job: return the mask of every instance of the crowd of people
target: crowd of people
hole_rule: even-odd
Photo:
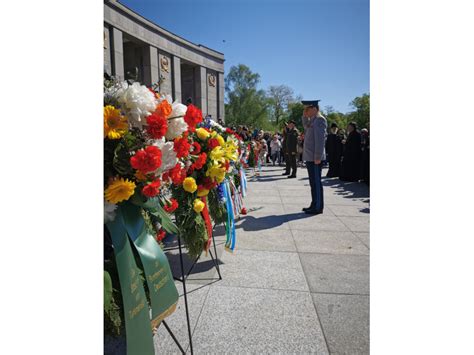
[[[369,164],[370,158],[369,132],[367,128],[359,130],[356,123],[352,122],[347,125],[346,129],[340,128],[336,123],[332,123],[328,131],[325,144],[326,158],[322,165],[328,167],[327,177],[336,177],[343,181],[349,181],[354,182],[361,181],[369,184]],[[281,175],[286,175],[290,178],[296,178],[297,167],[305,167],[305,162],[303,161],[304,133],[298,130],[294,121],[290,121],[284,124],[284,129],[280,132],[270,132],[257,129],[250,129],[246,126],[233,127],[244,140],[250,142],[253,153],[254,165],[258,176],[260,166],[285,166],[285,172]]]

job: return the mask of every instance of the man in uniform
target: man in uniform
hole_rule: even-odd
[[[297,149],[298,137],[298,132],[295,127],[295,123],[292,119],[288,123],[288,129],[286,135],[285,143],[286,147],[286,154],[288,162],[287,165],[287,169],[284,175],[289,175],[288,178],[296,178],[297,165],[296,162]],[[291,174],[289,173],[291,169]]]
[[[313,100],[311,101],[302,101],[304,108],[303,116],[302,118],[305,136],[303,152],[303,160],[305,161],[308,172],[312,199],[311,205],[307,208],[302,209],[308,214],[322,214],[324,206],[323,195],[323,189],[321,179],[322,161],[325,160],[325,141],[327,126],[326,119],[320,114],[319,107],[319,100]]]

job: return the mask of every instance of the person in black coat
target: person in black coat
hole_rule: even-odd
[[[329,163],[329,169],[326,176],[329,177],[339,177],[340,173],[340,169],[341,159],[343,147],[342,141],[340,137],[337,133],[338,127],[336,123],[331,123],[331,130],[327,138],[326,143],[326,147],[327,159]]]
[[[345,142],[343,141],[344,146],[340,180],[345,181],[349,181],[356,182],[359,180],[361,159],[361,135],[357,130],[357,126],[355,122],[350,122],[347,127],[348,134],[347,138]]]
[[[370,154],[369,131],[365,128],[361,130],[361,171],[360,180],[365,182],[365,183],[369,184],[370,176]]]
[[[296,161],[297,149],[298,137],[299,133],[295,126],[295,122],[291,119],[288,123],[288,129],[286,133],[285,141],[286,161],[287,162],[286,167],[285,173],[282,175],[289,175],[288,178],[296,178],[297,166]]]

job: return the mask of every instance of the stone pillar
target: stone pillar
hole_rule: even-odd
[[[113,59],[112,64],[113,62],[113,73],[117,78],[124,79],[124,66],[123,53],[124,55],[123,48],[123,35],[121,31],[114,27],[112,30],[113,45],[112,49],[113,51],[112,55]]]
[[[218,73],[218,78],[217,83],[218,89],[217,87],[218,96],[217,100],[218,100],[217,104],[218,108],[218,118],[221,118],[225,123],[225,105],[224,101],[225,93],[225,88],[224,73]]]
[[[196,67],[195,72],[195,85],[196,101],[195,105],[200,108],[204,116],[207,114],[207,71],[205,67],[199,66],[201,67]]]
[[[182,100],[181,79],[181,61],[179,57],[173,56],[172,60],[173,62],[172,68],[173,76],[173,100],[178,100],[180,103]]]
[[[104,37],[103,41],[104,53],[104,72],[110,75],[112,75],[111,54],[111,46],[109,28],[105,26],[104,27]]]
[[[144,66],[143,64],[144,71],[143,76],[145,85],[150,86],[158,82],[159,78],[158,65],[158,49],[150,45],[146,45],[148,46],[143,47],[143,52]]]
[[[215,121],[218,117],[218,89],[217,76],[217,72],[211,70],[207,70],[207,78],[206,76],[207,84],[207,111],[205,114],[203,111],[203,115],[210,114]]]

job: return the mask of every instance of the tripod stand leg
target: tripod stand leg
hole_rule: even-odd
[[[183,354],[185,354],[185,350],[184,350],[179,342],[165,321],[163,320],[162,322],[164,326],[176,344],[182,353]]]
[[[183,256],[182,252],[181,239],[179,235],[178,236],[178,242],[180,258],[180,262],[182,275],[183,291],[184,295],[185,307],[187,322],[189,341],[190,351],[191,355],[193,355],[193,351],[192,336],[190,320],[189,313],[187,298],[186,281],[186,279],[184,269]]]
[[[221,275],[218,261],[217,256],[217,252],[215,240],[214,235],[213,233],[212,236],[213,246],[215,254],[215,260],[214,257],[212,255],[211,251],[210,254],[213,259],[219,276],[219,280],[222,280],[222,276]]]

